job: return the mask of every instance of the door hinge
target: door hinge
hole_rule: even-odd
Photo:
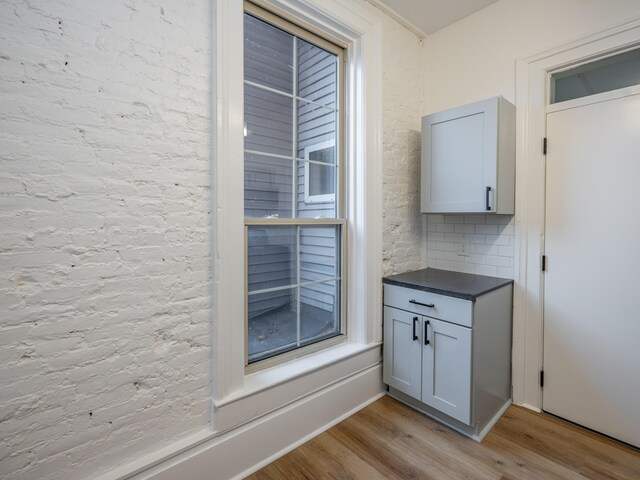
[[[544,372],[542,369],[540,372],[540,387],[543,388],[544,386]]]
[[[542,255],[541,264],[541,269],[543,272],[546,271],[546,255]]]
[[[546,155],[547,153],[547,140],[546,136],[543,140],[543,154]]]

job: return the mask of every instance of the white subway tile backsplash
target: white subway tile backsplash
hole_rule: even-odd
[[[449,252],[445,252],[445,259],[451,261],[457,262],[462,261],[464,261],[464,257],[460,256],[454,251],[447,251]]]
[[[480,244],[476,244],[475,247],[475,252],[480,254],[493,255],[499,255],[499,248],[510,248],[508,247],[499,247],[495,245]]]
[[[436,263],[436,268],[438,268],[446,270],[450,270],[455,271],[455,263],[451,261],[441,260],[437,260]]]
[[[511,245],[511,237],[513,236],[507,235],[486,235],[486,243],[488,244],[499,245]]]
[[[475,271],[474,273],[479,275],[498,276],[497,273],[497,268],[496,266],[486,265],[475,265]]]
[[[475,273],[475,268],[474,264],[461,262],[456,262],[455,265],[455,271],[466,273]]]
[[[427,251],[428,265],[435,268],[507,278],[513,278],[514,272],[514,256],[515,234],[514,217],[509,215],[437,215],[429,214],[427,218]],[[458,255],[458,244],[463,241],[469,243],[469,256]]]
[[[488,224],[486,225],[475,225],[475,233],[482,234],[494,234],[494,235],[498,233],[498,225],[494,225]]]
[[[487,223],[485,219],[486,215],[468,215],[464,216],[464,223],[473,224],[482,224]]]
[[[475,231],[476,226],[472,224],[455,224],[455,232],[458,233],[474,233]]]
[[[498,267],[497,270],[497,276],[503,278],[508,278],[513,279],[514,277],[514,269],[512,268],[502,268]]]
[[[453,233],[455,229],[455,225],[453,224],[447,224],[441,223],[443,224],[436,224],[436,232],[449,233]]]
[[[445,241],[450,242],[459,242],[463,241],[464,237],[464,234],[460,233],[445,233]]]
[[[438,250],[428,250],[428,259],[441,260],[447,259],[446,258],[446,252]]]
[[[510,267],[509,257],[493,256],[490,255],[486,257],[486,263],[490,265],[494,265],[500,267]]]
[[[468,256],[466,261],[477,265],[479,264],[483,264],[487,263],[487,257],[486,255],[478,254],[473,254],[473,255]]]
[[[445,215],[444,218],[445,223],[452,224],[456,224],[463,223],[464,221],[464,217],[459,215]]]
[[[487,243],[486,240],[485,235],[473,234],[464,234],[464,240],[466,240],[470,242],[470,243],[479,244],[483,244]]]
[[[507,225],[505,225],[501,232],[501,233],[505,234],[514,235],[515,233],[515,225],[511,224]]]
[[[486,215],[486,223],[489,224],[504,225],[508,224],[513,221],[513,216],[509,215]]]
[[[439,250],[447,252],[448,251],[455,251],[456,249],[456,245],[455,243],[447,242],[437,242],[437,247]]]

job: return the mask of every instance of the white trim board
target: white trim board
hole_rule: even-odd
[[[254,472],[355,413],[384,395],[381,380],[382,370],[380,365],[376,365],[350,378],[250,424],[220,437],[211,439],[137,475],[110,478],[141,480],[210,479],[240,479]]]
[[[517,107],[516,124],[516,201],[515,272],[513,340],[513,402],[539,412],[542,405],[542,390],[539,384],[539,373],[542,367],[543,337],[543,276],[540,266],[541,257],[544,251],[545,189],[545,158],[542,152],[542,141],[546,134],[546,115],[550,72],[566,68],[640,43],[640,19],[635,19],[516,62],[516,103]]]

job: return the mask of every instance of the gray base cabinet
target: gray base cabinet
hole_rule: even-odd
[[[512,285],[507,285],[478,297],[473,301],[392,285],[384,285],[384,327],[383,380],[389,387],[390,394],[476,439],[481,439],[511,402],[511,343]]]

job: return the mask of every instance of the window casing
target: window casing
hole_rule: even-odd
[[[244,180],[246,267],[246,365],[267,364],[284,360],[344,340],[346,330],[344,281],[346,229],[344,210],[343,134],[343,49],[252,4],[245,3],[244,62],[245,111]]]

